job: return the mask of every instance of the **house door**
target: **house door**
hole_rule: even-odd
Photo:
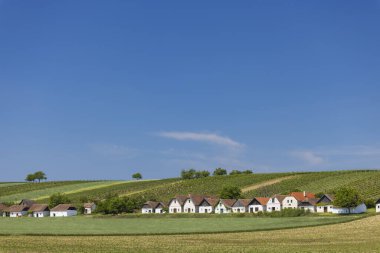
[[[251,207],[249,212],[251,213],[255,212],[252,210],[255,210]]]
[[[328,212],[328,207],[326,206],[325,205],[324,210],[325,213]]]

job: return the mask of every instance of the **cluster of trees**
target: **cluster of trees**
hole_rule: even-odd
[[[49,207],[52,208],[60,204],[67,204],[71,203],[71,201],[65,194],[59,193],[55,193],[49,197]]]
[[[197,171],[193,169],[188,169],[190,170],[182,170],[181,173],[181,178],[183,179],[187,179],[202,178],[210,176],[210,172],[206,170],[201,171]],[[228,175],[228,174],[227,170],[222,168],[217,168],[213,171],[212,175],[215,176],[219,176]],[[232,170],[229,174],[230,175],[247,174],[251,174],[253,173],[252,170],[246,170],[242,171],[236,170]]]
[[[116,195],[112,196],[109,196],[104,200],[98,203],[96,211],[97,213],[108,214],[132,213],[137,209],[140,209],[144,202],[145,202],[143,199],[139,198],[140,199],[125,197],[120,197]]]
[[[238,199],[242,197],[242,192],[240,188],[236,186],[225,186],[222,190],[220,194],[220,198],[223,199]]]
[[[27,175],[25,179],[28,182],[33,182],[37,180],[39,182],[41,182],[41,180],[46,180],[47,178],[46,174],[42,171],[37,171],[37,172],[30,174]]]
[[[181,178],[184,179],[190,179],[201,178],[208,177],[210,174],[211,173],[205,170],[203,171],[197,171],[193,169],[188,169],[190,170],[182,170],[181,173]]]

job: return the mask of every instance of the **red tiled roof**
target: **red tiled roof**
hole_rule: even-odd
[[[237,199],[220,199],[220,200],[223,204],[225,206],[230,208],[235,204],[236,200]]]
[[[38,212],[49,211],[49,209],[48,205],[44,204],[34,204],[30,207],[29,211],[34,212]]]
[[[51,209],[51,211],[61,211],[76,210],[76,209],[73,205],[69,204],[61,204]]]
[[[252,200],[253,199],[239,199],[232,205],[235,207],[247,207]]]
[[[292,196],[298,200],[298,201],[302,201],[307,198],[315,198],[315,195],[313,193],[305,192],[294,192],[290,193],[290,196]]]
[[[267,204],[270,199],[271,198],[259,197],[254,198],[262,205],[267,205]]]

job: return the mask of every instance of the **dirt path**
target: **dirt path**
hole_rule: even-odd
[[[250,191],[263,187],[271,185],[282,182],[282,181],[292,179],[298,177],[298,175],[291,175],[293,176],[288,176],[275,179],[266,181],[262,183],[252,185],[242,188],[242,192],[246,192]]]

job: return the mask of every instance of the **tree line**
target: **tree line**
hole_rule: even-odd
[[[189,179],[204,178],[210,176],[211,173],[209,171],[205,170],[201,170],[197,171],[193,169],[190,169],[186,170],[182,170],[181,173],[181,178],[184,179]],[[212,175],[215,176],[219,176],[228,175],[227,170],[222,168],[217,168],[213,171]],[[228,174],[230,175],[247,174],[251,174],[253,173],[252,170],[247,170],[241,171],[237,170],[233,170]]]

